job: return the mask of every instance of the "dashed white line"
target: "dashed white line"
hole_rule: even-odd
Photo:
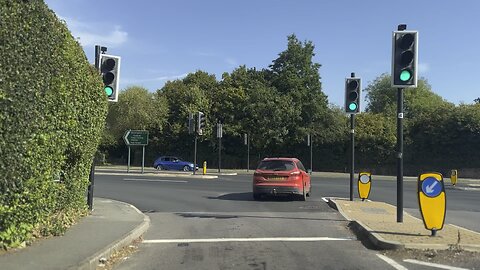
[[[303,242],[326,241],[350,241],[353,239],[343,238],[317,237],[271,237],[269,238],[219,238],[197,239],[164,239],[148,240],[144,240],[143,243],[150,244],[180,243],[208,243],[231,242]]]
[[[180,183],[186,183],[189,181],[183,180],[174,180],[156,179],[149,179],[131,178],[125,178],[122,180],[127,181],[138,181],[155,182],[163,182]]]
[[[324,197],[322,197],[322,200],[327,203],[328,203],[328,199]]]
[[[405,259],[404,262],[420,265],[432,267],[443,269],[452,270],[469,270],[465,268],[453,267],[451,266],[434,263],[425,262],[412,259]]]
[[[393,260],[386,256],[380,254],[376,254],[379,258],[383,260],[393,267],[398,270],[408,270],[407,268],[399,264]]]

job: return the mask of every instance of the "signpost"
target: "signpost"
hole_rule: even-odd
[[[367,199],[368,199],[371,189],[371,173],[367,172],[361,172],[359,173],[358,184],[358,190],[359,198],[363,199],[361,200],[363,201]]]
[[[426,230],[431,230],[432,236],[436,236],[436,231],[443,228],[446,212],[446,196],[442,174],[433,172],[431,173],[426,173],[419,175],[417,188],[419,207]]]
[[[149,135],[148,131],[144,130],[130,130],[126,131],[123,137],[125,143],[128,147],[128,164],[127,171],[128,173],[130,169],[131,151],[130,147],[133,146],[142,146],[142,175],[144,172],[145,150],[145,146],[148,145],[148,135]]]

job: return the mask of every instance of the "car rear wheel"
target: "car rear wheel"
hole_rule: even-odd
[[[157,165],[156,169],[162,171],[160,170],[164,170],[164,169],[161,165]]]
[[[183,171],[187,172],[188,171],[190,170],[188,165],[186,165],[183,167]]]
[[[300,196],[300,200],[302,201],[306,201],[307,197],[306,191],[305,188],[305,184],[303,187],[303,191],[301,195]]]

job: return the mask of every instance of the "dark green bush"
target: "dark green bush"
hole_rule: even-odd
[[[104,124],[107,108],[107,102],[103,91],[100,76],[88,62],[82,49],[66,27],[42,1],[24,1],[0,0],[0,212],[0,245],[5,247],[18,245],[36,233],[49,234],[59,234],[80,214],[85,213],[85,194],[88,183],[88,173]]]

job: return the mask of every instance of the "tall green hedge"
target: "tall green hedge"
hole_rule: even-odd
[[[85,194],[88,184],[88,172],[103,128],[107,110],[107,102],[103,91],[100,76],[88,62],[80,45],[72,36],[67,28],[46,5],[43,1],[0,0],[0,200],[0,246],[7,247],[15,246],[37,234],[59,234],[80,214],[85,212],[86,204]]]

